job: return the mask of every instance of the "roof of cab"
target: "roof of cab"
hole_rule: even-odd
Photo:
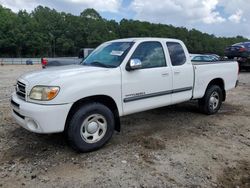
[[[177,39],[165,38],[148,37],[147,37],[138,37],[134,38],[128,38],[118,39],[110,41],[107,42],[131,42],[146,41],[168,41],[177,42],[181,42],[181,41]]]

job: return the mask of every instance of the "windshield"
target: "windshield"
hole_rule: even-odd
[[[132,42],[112,42],[110,43],[105,43],[101,45],[88,56],[82,63],[83,65],[96,66],[104,67],[109,68],[114,68],[119,66],[120,65],[130,49],[134,43]]]

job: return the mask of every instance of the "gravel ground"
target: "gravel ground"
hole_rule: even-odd
[[[8,98],[13,90],[16,78],[23,73],[31,70],[40,69],[40,66],[31,66],[22,65],[18,66],[0,66],[0,187],[131,187],[231,187],[250,188],[250,182],[250,77],[250,73],[243,73],[239,74],[240,82],[239,87],[229,92],[227,98],[218,114],[207,116],[199,113],[196,102],[190,102],[168,107],[161,108],[132,115],[122,118],[122,131],[115,134],[109,143],[103,148],[95,152],[79,154],[72,150],[62,134],[42,135],[31,133],[19,127],[11,117]]]

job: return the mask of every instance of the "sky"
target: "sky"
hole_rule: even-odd
[[[184,27],[190,29],[194,28],[204,32],[218,36],[225,36],[227,37],[241,35],[250,39],[250,0],[0,0],[0,4],[5,7],[9,8],[16,12],[21,9],[30,12],[38,5],[47,6],[55,9],[58,11],[62,11],[78,15],[86,8],[95,8],[101,15],[101,16],[107,19],[114,19],[119,22],[122,18],[153,22],[154,23],[170,24],[175,26]]]

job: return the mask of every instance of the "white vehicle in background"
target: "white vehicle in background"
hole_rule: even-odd
[[[221,57],[215,54],[190,54],[191,60],[193,62],[213,62],[220,61],[221,58],[219,58]]]
[[[115,130],[120,131],[120,117],[138,112],[183,102],[198,98],[200,110],[206,114],[215,114],[220,108],[222,103],[226,98],[226,91],[236,87],[238,75],[238,65],[235,61],[207,63],[203,63],[196,62],[192,64],[186,47],[182,41],[173,39],[155,38],[130,38],[106,42],[93,51],[80,65],[73,65],[46,69],[26,74],[17,79],[16,92],[13,93],[11,99],[12,112],[13,116],[21,126],[30,131],[38,133],[53,133],[65,131],[73,148],[81,152],[86,152],[95,150],[103,146],[111,137]]]

